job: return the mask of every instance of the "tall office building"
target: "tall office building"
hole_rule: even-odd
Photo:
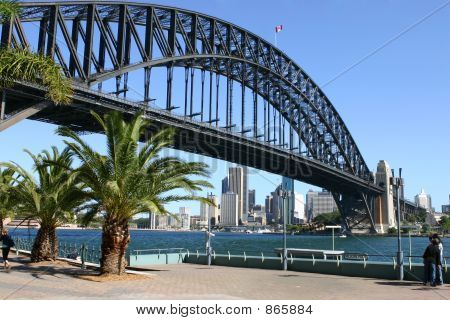
[[[248,193],[248,205],[249,203],[248,210],[251,211],[252,211],[255,205],[255,190],[253,189],[254,190],[249,190]]]
[[[267,195],[265,201],[265,206],[266,220],[269,224],[273,222],[272,220],[273,220],[272,210],[273,200],[272,195]]]
[[[193,230],[197,229],[199,226],[201,218],[200,215],[191,215],[190,218],[190,228]]]
[[[427,210],[427,212],[432,212],[432,207],[431,196],[425,193],[424,189],[422,187],[421,193],[416,195],[415,198],[415,202],[418,206],[423,208]]]
[[[215,204],[215,206],[211,205],[201,202],[200,205],[200,225],[203,226],[207,226],[208,224],[208,215],[211,221],[211,225],[215,225],[218,224],[219,220],[219,210],[217,201],[217,197],[214,195],[210,194],[206,197],[210,200]]]
[[[332,193],[325,190],[320,191],[320,192],[309,190],[306,196],[306,213],[308,221],[311,221],[315,217],[320,214],[333,212],[339,210],[334,200]]]
[[[271,222],[277,224],[282,223],[282,217],[281,212],[282,200],[279,194],[281,188],[280,184],[275,190],[276,191],[271,192],[271,199],[272,197],[271,206]]]
[[[190,228],[190,215],[186,213],[181,213],[180,215],[179,213],[179,218],[180,228],[184,230],[189,230]]]
[[[224,177],[226,178],[222,179],[222,191],[221,193],[223,194],[228,192],[229,190],[229,184],[228,177]]]
[[[168,228],[169,224],[169,216],[165,215],[159,215],[157,216],[156,217],[156,229],[161,229],[163,230]]]
[[[221,201],[221,219],[220,224],[223,226],[239,226],[239,196],[235,193],[230,192],[222,194]]]
[[[248,184],[247,167],[233,167],[229,169],[228,181],[229,185],[229,192],[238,194],[238,217],[240,224],[244,219],[245,221],[247,216],[248,210]]]

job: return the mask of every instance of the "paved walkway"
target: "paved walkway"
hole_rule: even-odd
[[[12,269],[8,272],[0,268],[0,299],[265,299],[269,300],[280,299],[415,299],[450,299],[450,284],[438,288],[424,287],[419,283],[406,282],[400,283],[395,281],[348,277],[273,270],[248,269],[216,266],[210,267],[191,264],[157,266],[152,270],[147,272],[148,276],[142,277],[138,280],[122,281],[96,282],[83,279],[79,276],[93,274],[93,271],[83,271],[76,267],[63,263],[53,264],[28,265],[25,258],[12,258]]]

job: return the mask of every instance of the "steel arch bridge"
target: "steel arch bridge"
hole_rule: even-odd
[[[265,40],[242,28],[214,17],[182,9],[149,4],[125,2],[84,1],[21,3],[21,15],[1,24],[1,47],[27,48],[53,58],[61,65],[66,76],[73,79],[75,91],[71,106],[55,106],[44,99],[45,88],[20,82],[4,91],[0,131],[25,118],[69,126],[78,131],[99,132],[89,114],[90,108],[102,113],[115,109],[130,114],[142,110],[153,120],[154,127],[168,125],[178,127],[178,133],[173,147],[253,167],[313,184],[332,191],[348,229],[363,228],[375,231],[374,218],[374,200],[384,189],[374,183],[374,178],[343,120],[324,93],[305,71],[281,51]]]

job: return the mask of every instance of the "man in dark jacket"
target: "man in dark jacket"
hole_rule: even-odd
[[[0,237],[0,241],[2,250],[2,256],[4,263],[4,267],[6,268],[10,268],[10,265],[8,261],[8,256],[10,251],[11,250],[9,249],[15,245],[13,239],[9,236],[8,231],[7,229],[3,229],[2,233]]]
[[[439,241],[435,238],[430,238],[430,243],[426,249],[423,255],[424,263],[424,285],[430,282],[431,286],[436,286],[436,274],[437,266],[441,264],[440,257]]]

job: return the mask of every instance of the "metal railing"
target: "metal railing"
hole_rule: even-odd
[[[97,264],[99,263],[101,255],[101,249],[96,246],[83,243],[79,243],[65,242],[60,241],[58,244],[58,258],[66,258],[80,261],[84,269],[86,262]],[[14,238],[15,246],[12,250],[15,250],[17,255],[21,252],[31,252],[33,247],[34,239],[18,238]]]

